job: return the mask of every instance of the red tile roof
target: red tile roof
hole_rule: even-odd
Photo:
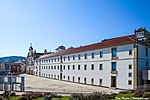
[[[134,39],[129,36],[125,36],[121,37],[115,38],[104,40],[101,42],[89,45],[83,46],[76,48],[72,48],[57,52],[50,54],[44,55],[40,57],[39,58],[39,59],[51,57],[60,56],[70,54],[82,52],[94,50],[105,48],[115,46],[127,44],[131,44],[136,42]]]

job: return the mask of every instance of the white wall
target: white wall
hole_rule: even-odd
[[[134,57],[133,44],[128,44],[130,45],[126,45],[118,46],[117,49],[117,55],[118,59],[114,60],[112,60],[111,55],[111,48],[106,48],[97,50],[89,51],[78,53],[72,54],[62,56],[62,59],[63,63],[60,62],[60,56],[56,57],[54,57],[43,59],[44,60],[48,60],[48,61],[44,63],[41,62],[41,66],[53,66],[53,70],[49,69],[41,69],[41,73],[50,74],[56,75],[56,80],[58,74],[60,78],[60,65],[62,65],[63,72],[62,73],[62,79],[67,81],[68,80],[68,76],[70,77],[70,81],[74,81],[72,79],[73,75],[75,78],[75,82],[78,82],[78,79],[76,78],[80,77],[80,82],[83,83],[84,83],[84,79],[86,76],[87,80],[87,84],[91,84],[91,78],[94,78],[94,85],[99,85],[99,79],[102,79],[102,86],[110,87],[111,85],[111,75],[112,77],[111,70],[111,62],[116,62],[117,64],[117,70],[118,74],[116,74],[117,79],[117,83],[116,84],[117,88],[128,89],[133,89],[133,84],[132,85],[128,85],[128,80],[132,80],[132,83],[133,81],[133,69],[129,70],[128,67],[130,63],[133,67],[133,59]],[[95,53],[95,57],[93,60],[91,57],[91,53],[93,52]],[[99,70],[99,64],[103,64],[103,70]],[[103,51],[103,58],[100,58],[99,52],[102,51]],[[36,65],[38,68],[36,71],[40,72],[39,71],[39,64],[35,63],[35,67]],[[131,72],[132,74],[132,78],[128,77],[128,73]],[[84,57],[85,52],[88,56],[87,60],[86,58],[85,60]],[[91,70],[91,64],[94,64],[94,70]],[[82,55],[81,56],[81,60],[78,60],[78,54]],[[87,70],[84,70],[84,64],[88,65],[87,66]],[[59,71],[56,67],[56,70],[54,70],[54,66],[58,67],[57,66],[59,65]],[[129,50],[132,50],[132,55],[129,55]],[[73,54],[74,55],[76,56],[75,60],[72,59]],[[54,61],[54,58],[58,58],[59,57],[59,63],[58,60]],[[75,70],[72,69],[72,66],[75,65]],[[76,69],[78,68],[78,65],[80,65],[80,70]],[[68,56],[70,56],[70,61],[68,61]],[[49,59],[53,59],[53,63],[51,60],[49,63]],[[68,65],[70,65],[70,70],[68,70]],[[64,65],[66,66],[64,71],[64,69],[63,69]],[[66,58],[64,62],[64,56]],[[65,74],[65,80],[64,77],[63,77]],[[38,75],[39,77],[39,74]],[[51,76],[50,77],[51,79]]]

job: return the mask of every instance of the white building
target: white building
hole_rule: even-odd
[[[61,80],[66,81],[79,83],[84,84],[97,85],[95,86],[113,87],[123,89],[137,89],[139,86],[150,83],[150,80],[148,75],[144,73],[143,74],[141,73],[145,71],[149,72],[150,66],[150,54],[149,33],[143,28],[139,28],[141,29],[136,30],[134,35],[125,36],[121,37],[104,40],[98,43],[79,47],[80,48],[72,48],[64,50],[59,51],[55,53],[44,55],[35,60],[35,66],[34,71],[35,75],[42,77],[44,77]]]

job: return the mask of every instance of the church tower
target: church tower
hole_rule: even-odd
[[[34,64],[34,54],[32,44],[31,42],[29,49],[29,51],[27,57],[27,65],[26,72],[29,74],[33,74]]]

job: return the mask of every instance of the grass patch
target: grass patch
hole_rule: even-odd
[[[61,97],[63,98],[52,98],[52,100],[70,100],[70,97],[66,96]]]
[[[115,98],[116,97],[133,97],[134,93],[125,93],[127,94],[123,93],[119,93],[121,94],[116,94]]]

